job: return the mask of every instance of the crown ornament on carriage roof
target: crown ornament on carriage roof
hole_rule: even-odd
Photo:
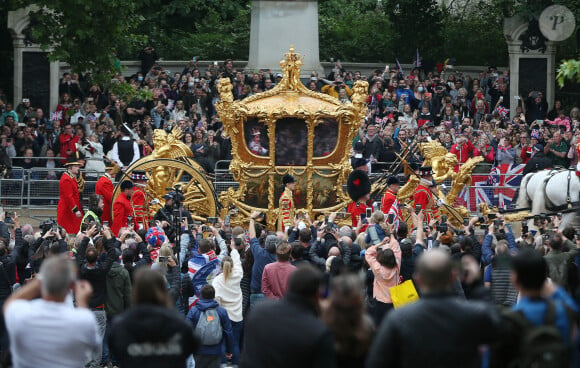
[[[303,64],[303,59],[304,57],[300,54],[295,52],[294,46],[290,44],[290,48],[288,52],[284,54],[284,59],[280,61],[280,65],[282,72],[282,79],[279,83],[279,90],[288,90],[295,91],[304,88],[305,90],[305,86],[300,81],[301,68]]]

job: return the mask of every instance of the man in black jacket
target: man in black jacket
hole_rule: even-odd
[[[106,255],[103,261],[99,261],[99,255],[96,246],[89,246],[89,242],[93,236],[97,235],[97,227],[93,225],[86,233],[86,237],[83,238],[78,249],[76,258],[79,269],[79,275],[80,279],[89,281],[93,289],[93,293],[89,301],[89,307],[95,315],[98,325],[98,330],[101,343],[98,350],[92,357],[90,364],[91,367],[97,367],[101,364],[102,346],[102,341],[105,334],[106,322],[105,304],[107,299],[107,293],[106,280],[116,256],[114,245],[116,241],[108,227],[103,228],[103,236],[97,237],[93,240],[96,245],[102,244],[106,252]]]
[[[252,309],[246,322],[247,330],[246,342],[241,357],[240,368],[263,368],[270,367],[285,368],[296,367],[329,368],[335,366],[335,360],[332,337],[330,331],[318,318],[319,289],[322,279],[322,274],[312,266],[300,266],[290,277],[288,285],[288,291],[284,298],[278,301],[265,301],[255,305]]]
[[[421,299],[413,304],[391,312],[380,327],[367,359],[366,368],[381,367],[450,367],[454,366],[469,367],[480,367],[478,346],[490,343],[496,338],[499,316],[494,309],[483,303],[459,301],[452,293],[452,286],[457,277],[452,260],[448,254],[441,250],[433,250],[422,255],[417,262],[416,280],[421,292]]]
[[[523,171],[523,175],[534,172],[550,168],[552,167],[552,160],[544,155],[544,147],[540,144],[535,144],[534,149],[535,155],[529,160],[525,167]]]

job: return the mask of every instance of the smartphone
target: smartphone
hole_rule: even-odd
[[[109,225],[109,221],[103,221],[103,226],[108,227]]]
[[[238,247],[242,246],[242,239],[240,238],[234,238],[234,242],[236,247]]]
[[[133,216],[128,216],[127,219],[127,226],[131,226],[133,222]]]
[[[470,222],[469,218],[464,218],[463,223],[464,226],[468,226],[469,224],[469,220]]]
[[[210,230],[208,226],[204,225],[203,227],[202,225],[202,232],[209,232]]]
[[[441,217],[441,221],[442,223],[446,223],[448,219],[447,216],[448,215],[442,215]]]
[[[558,220],[559,219],[561,219],[563,214],[561,213],[563,212],[561,212],[557,213]]]
[[[522,230],[522,234],[527,234],[529,229],[528,228],[527,222],[523,221],[521,226]]]
[[[58,225],[57,223],[53,223],[52,225],[52,229],[51,229],[53,233],[57,233],[58,231]]]
[[[480,227],[480,229],[485,230],[487,231],[489,227],[487,224],[481,224]]]
[[[544,122],[544,120],[536,120],[536,123],[542,125]]]
[[[168,262],[168,257],[164,256],[159,256],[159,262]]]
[[[95,100],[91,97],[88,97],[87,100],[88,102],[92,102]]]
[[[415,213],[418,214],[419,214],[419,213],[421,210],[421,205],[419,204],[415,206]]]
[[[580,237],[580,229],[576,229],[576,236],[579,237]]]
[[[207,223],[209,223],[215,225],[217,223],[218,219],[217,217],[208,217],[207,219]]]
[[[229,214],[225,216],[224,221],[224,226],[230,226],[230,216]]]
[[[369,218],[372,216],[372,209],[370,208],[366,208],[366,217]]]
[[[229,245],[229,242],[230,244],[232,238],[232,234],[228,233],[224,235],[224,239],[227,244]]]
[[[395,214],[391,213],[389,213],[388,216],[388,222],[389,224],[393,224],[395,219]]]
[[[501,226],[501,220],[494,220],[494,227],[499,228],[497,227]]]

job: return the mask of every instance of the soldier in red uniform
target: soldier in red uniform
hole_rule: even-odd
[[[100,195],[103,199],[103,212],[101,216],[101,223],[108,222],[110,225],[112,222],[111,211],[113,196],[114,188],[112,180],[113,180],[111,173],[114,169],[114,166],[111,161],[106,161],[105,171],[104,175],[100,177],[96,183],[95,190],[95,194]]]
[[[289,174],[285,174],[282,180],[284,187],[283,193],[281,195],[279,201],[279,209],[278,230],[285,233],[288,227],[294,226],[293,224],[295,213],[295,207],[293,195],[293,191],[295,187],[295,178]]]
[[[132,182],[128,180],[124,180],[126,181],[121,182],[121,192],[116,199],[113,205],[113,223],[111,229],[116,236],[117,236],[120,229],[127,226],[133,224],[128,224],[128,217],[133,215],[133,210],[131,206],[130,200],[133,193],[133,188],[134,186]]]
[[[353,201],[347,206],[347,212],[350,213],[352,221],[352,226],[355,227],[358,225],[358,217],[360,217],[361,221],[366,221],[366,211],[367,207],[366,202],[368,201],[371,188],[370,180],[365,172],[361,170],[354,170],[349,176],[347,180],[347,191],[350,197]]]
[[[67,169],[60,178],[59,187],[59,200],[57,208],[57,223],[65,229],[68,234],[76,234],[80,229],[82,217],[82,208],[80,203],[77,177],[80,171],[80,163],[73,157],[68,157],[65,165]]]
[[[381,203],[381,210],[387,217],[390,213],[395,215],[394,224],[397,230],[399,222],[403,220],[401,209],[398,200],[397,195],[401,185],[400,184],[399,180],[396,176],[392,176],[387,179],[387,190],[383,196]]]
[[[417,173],[421,176],[421,180],[414,193],[414,202],[415,206],[420,205],[425,215],[425,220],[428,224],[433,219],[439,217],[437,206],[437,200],[431,188],[436,186],[432,176],[432,167],[420,167]]]
[[[135,186],[133,194],[131,198],[131,202],[134,213],[133,216],[136,226],[139,229],[148,227],[149,218],[146,203],[146,196],[145,189],[147,181],[147,174],[143,171],[135,171],[131,173],[131,178]]]

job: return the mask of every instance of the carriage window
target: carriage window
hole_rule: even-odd
[[[249,118],[244,125],[244,132],[247,148],[248,146],[249,151],[256,155],[261,156],[269,156],[269,143],[268,130],[266,126],[258,121],[256,118]]]
[[[276,121],[276,151],[275,164],[278,166],[305,166],[307,159],[307,144],[308,136],[306,124],[303,119],[291,118],[284,118]]]
[[[313,157],[324,157],[330,155],[331,152],[333,152],[336,146],[338,137],[338,123],[334,120],[329,119],[325,119],[315,127],[314,136],[314,150]]]

